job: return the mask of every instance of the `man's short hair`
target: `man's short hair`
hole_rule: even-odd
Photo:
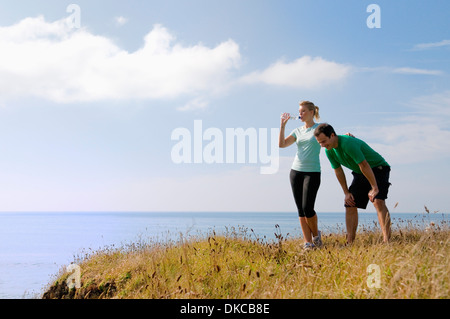
[[[331,137],[331,134],[337,135],[333,127],[327,123],[322,123],[316,128],[314,133],[315,137],[318,137],[322,133],[329,138]]]

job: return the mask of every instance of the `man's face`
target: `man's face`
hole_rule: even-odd
[[[319,146],[326,148],[327,150],[331,150],[334,146],[334,141],[335,135],[331,133],[331,137],[327,137],[324,133],[321,133],[320,135],[316,137],[317,142],[321,145]]]

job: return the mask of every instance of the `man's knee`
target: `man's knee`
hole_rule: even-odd
[[[377,211],[385,210],[386,208],[385,200],[377,199],[375,199],[373,203],[373,204]]]

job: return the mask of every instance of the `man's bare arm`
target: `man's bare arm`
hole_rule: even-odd
[[[340,167],[335,169],[335,173],[338,180],[344,192],[345,196],[345,204],[352,207],[356,205],[353,195],[350,192],[348,188],[345,174],[342,168],[343,167]]]
[[[379,191],[375,176],[372,169],[367,161],[368,160],[365,160],[359,164],[360,169],[363,174],[367,179],[369,182],[372,188],[369,193],[368,195],[371,202],[374,202],[375,198],[375,197],[379,192]]]

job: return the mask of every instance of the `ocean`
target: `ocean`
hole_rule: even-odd
[[[54,280],[59,271],[84,254],[108,247],[119,248],[137,241],[173,241],[194,236],[202,237],[214,231],[218,234],[229,232],[241,232],[247,236],[267,241],[276,240],[275,233],[281,233],[284,238],[298,237],[302,235],[296,213],[187,213],[52,213],[0,213],[0,299],[39,298],[48,284]],[[417,225],[426,224],[432,221],[448,220],[448,214],[391,213],[393,228],[410,223]],[[319,228],[324,233],[345,231],[345,221],[343,213],[318,213]],[[377,218],[375,213],[359,213],[359,225],[373,226]]]

